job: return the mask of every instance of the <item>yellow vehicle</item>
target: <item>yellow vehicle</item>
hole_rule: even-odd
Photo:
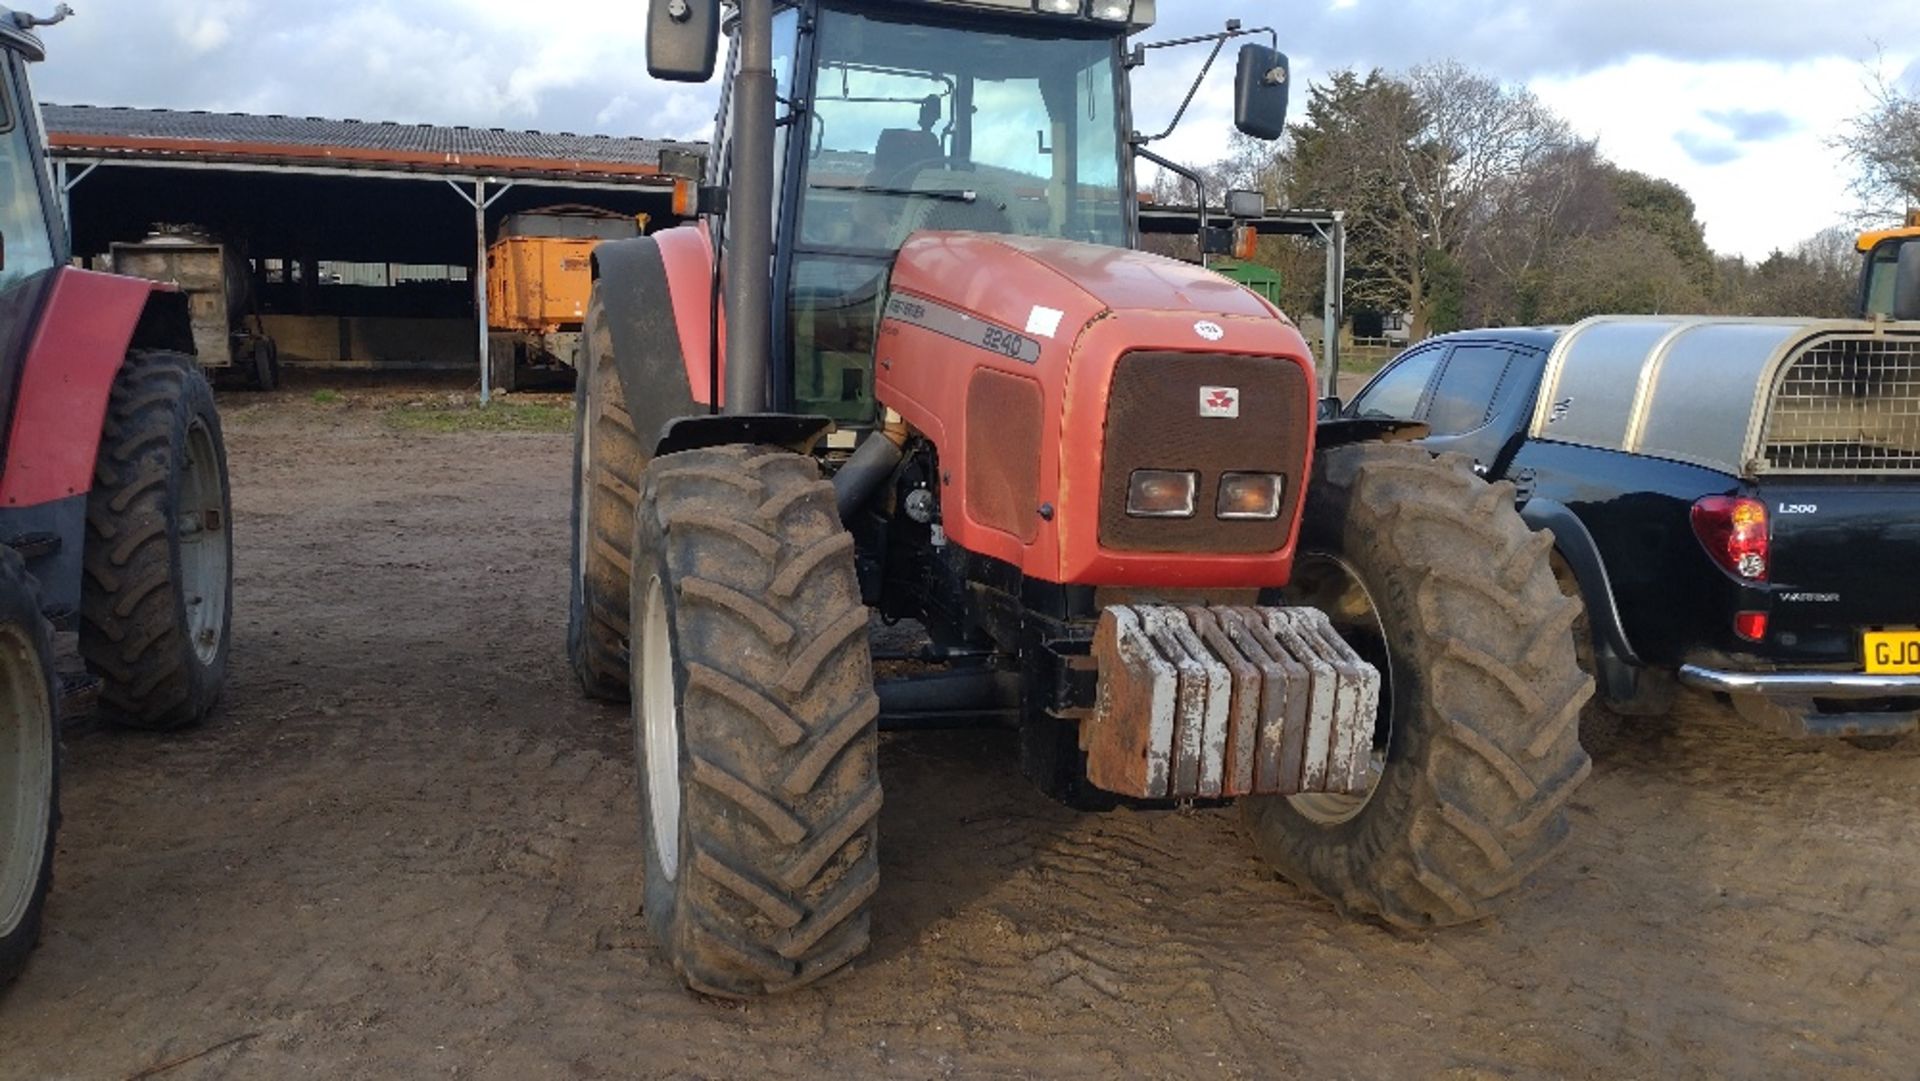
[[[544,374],[557,375],[572,367],[591,290],[591,255],[602,241],[639,236],[644,230],[647,216],[631,217],[587,206],[564,205],[510,215],[502,222],[497,239],[488,250],[487,271],[489,343],[492,386],[509,392]]]
[[[1902,250],[1911,246],[1920,251],[1920,210],[1909,211],[1904,227],[1866,232],[1860,236],[1856,246],[1863,256],[1861,295],[1861,312],[1864,317],[1876,316],[1902,318],[1895,310],[1897,294],[1896,283]]]

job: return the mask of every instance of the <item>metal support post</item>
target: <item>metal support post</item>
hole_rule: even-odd
[[[1328,397],[1337,396],[1340,362],[1340,333],[1344,318],[1345,233],[1343,212],[1335,212],[1329,226],[1314,226],[1326,246],[1327,251],[1323,324],[1322,366],[1324,374],[1322,394]]]
[[[66,232],[69,254],[71,254],[73,227],[70,196],[73,189],[89,176],[101,163],[97,161],[88,162],[78,174],[70,175],[70,164],[66,159],[60,159],[55,162],[55,176],[62,219]]]
[[[484,178],[476,178],[471,196],[454,180],[448,179],[446,183],[474,209],[476,258],[472,275],[477,325],[477,350],[480,372],[480,402],[483,407],[490,404],[491,392],[490,341],[487,284],[487,255],[486,212],[498,199],[514,187],[516,182],[508,181],[490,196],[486,192],[488,181]]]

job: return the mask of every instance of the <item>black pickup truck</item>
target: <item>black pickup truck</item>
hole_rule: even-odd
[[[1881,743],[1920,728],[1920,323],[1604,316],[1569,327],[1464,332],[1423,342],[1391,361],[1348,405],[1329,400],[1322,409],[1349,421],[1426,425],[1412,430],[1431,450],[1466,455],[1487,478],[1511,481],[1526,521],[1553,534],[1564,588],[1583,597],[1599,700],[1621,714],[1655,714],[1669,707],[1676,682],[1726,696],[1743,716],[1779,731]]]

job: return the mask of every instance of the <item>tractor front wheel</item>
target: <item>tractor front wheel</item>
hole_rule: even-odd
[[[0,987],[17,977],[38,937],[44,903],[51,878],[55,831],[58,823],[58,734],[50,629],[38,606],[37,597],[19,556],[12,549],[0,547]]]
[[[1243,800],[1244,814],[1262,855],[1284,876],[1331,898],[1339,907],[1408,929],[1457,924],[1485,916],[1488,903],[1524,880],[1556,850],[1568,832],[1563,805],[1591,768],[1579,739],[1579,717],[1593,685],[1576,663],[1572,629],[1579,603],[1562,595],[1550,566],[1551,536],[1530,532],[1515,511],[1511,485],[1484,483],[1463,458],[1439,458],[1409,445],[1364,444],[1327,450],[1318,457],[1289,602],[1319,608],[1383,677],[1372,789],[1364,796],[1308,795]]]
[[[868,616],[856,583],[852,539],[839,522],[834,493],[811,458],[774,448],[731,447],[683,452],[656,459],[646,468],[634,528],[632,689],[645,847],[645,912],[653,935],[684,981],[697,992],[732,998],[754,997],[808,984],[842,967],[867,948],[870,900],[877,884],[878,711],[867,638]]]
[[[197,722],[210,710],[223,686],[230,646],[232,579],[231,507],[223,436],[211,389],[193,356],[144,350],[129,355],[113,386],[98,452],[93,490],[88,494],[80,648],[88,667],[102,679],[101,714],[116,722],[140,729],[169,730]]]

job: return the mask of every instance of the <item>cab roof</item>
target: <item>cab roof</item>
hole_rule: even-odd
[[[4,6],[0,6],[0,48],[19,52],[28,61],[37,62],[45,59],[45,47],[39,37],[23,27],[21,20],[14,11]]]

